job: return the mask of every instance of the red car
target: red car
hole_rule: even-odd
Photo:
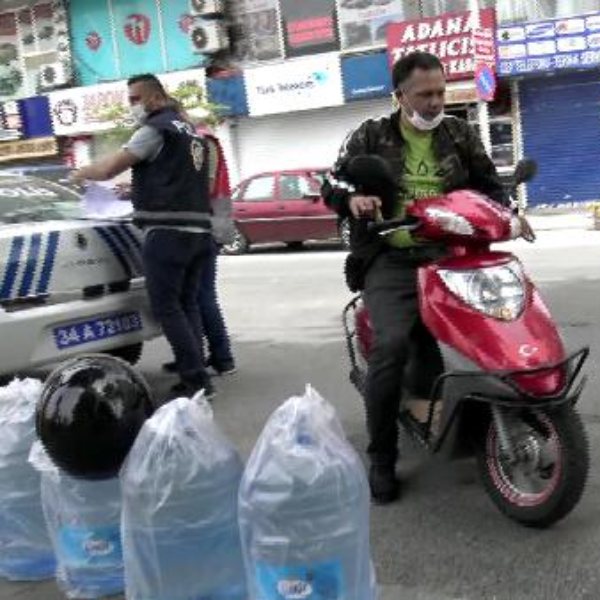
[[[347,222],[340,222],[336,214],[326,207],[320,193],[320,188],[327,169],[317,168],[261,173],[245,180],[236,187],[232,195],[234,217],[237,233],[233,242],[224,248],[226,254],[243,254],[254,244],[282,242],[293,248],[301,247],[304,241],[340,239],[345,248],[349,243],[349,227]]]

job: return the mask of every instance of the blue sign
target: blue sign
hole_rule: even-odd
[[[497,90],[497,83],[495,74],[491,67],[487,65],[482,65],[476,69],[475,76],[475,80],[477,92],[480,99],[489,102],[493,101]]]
[[[498,60],[498,71],[500,75],[515,75],[544,72],[566,69],[592,68],[600,65],[600,13],[533,23],[500,27],[497,32]]]
[[[219,105],[219,111],[222,116],[243,116],[248,115],[249,111],[245,85],[243,75],[240,74],[233,77],[213,78],[207,78],[206,82],[208,99],[213,103]]]
[[[31,98],[25,99],[19,101],[20,109],[23,125],[24,134],[26,138],[47,137],[54,135],[49,105],[49,100],[47,96],[39,96]]]
[[[380,53],[342,58],[342,75],[345,100],[350,101],[384,97],[392,93],[392,82],[387,53]]]

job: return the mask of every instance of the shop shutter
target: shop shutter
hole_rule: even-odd
[[[336,159],[340,147],[347,135],[367,118],[382,116],[391,113],[391,102],[388,98],[379,100],[359,101],[339,107],[267,116],[258,118],[246,118],[240,119],[235,136],[238,144],[239,176],[243,179],[261,172],[278,170],[311,167],[330,167]]]
[[[594,71],[526,80],[520,84],[524,146],[525,156],[539,161],[539,170],[536,179],[528,185],[528,201],[531,206],[583,203],[600,199],[600,72]]]

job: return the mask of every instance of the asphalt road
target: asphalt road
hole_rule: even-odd
[[[600,406],[598,399],[600,355],[600,232],[574,231],[543,232],[537,245],[514,244],[562,328],[569,348],[591,345],[593,353],[588,369],[590,380],[580,404],[592,446],[591,478],[582,502],[568,518],[548,531],[534,531],[518,526],[500,515],[485,495],[472,462],[449,463],[431,459],[404,439],[402,445],[404,459],[400,468],[404,480],[403,497],[396,505],[372,508],[372,548],[383,600],[572,600],[600,598],[600,479],[596,466],[600,457]],[[240,371],[233,377],[217,381],[219,394],[214,403],[216,418],[244,456],[249,454],[269,414],[288,396],[301,393],[309,381],[337,407],[349,439],[362,454],[366,442],[360,398],[347,381],[347,363],[341,331],[341,310],[348,297],[340,277],[343,254],[334,250],[310,249],[299,253],[262,250],[245,257],[226,258],[222,262],[223,299],[234,340]],[[159,340],[147,346],[141,366],[158,396],[164,396],[172,380],[158,372],[159,364],[170,357],[164,342]],[[53,584],[15,585],[0,583],[0,599],[57,600],[62,597]]]

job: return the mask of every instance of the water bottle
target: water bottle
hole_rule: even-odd
[[[122,547],[120,535],[120,518],[121,508],[119,479],[96,481],[74,479],[57,470],[42,473],[42,500],[46,519],[57,557],[57,582],[69,598],[86,599],[102,598],[120,593],[124,590]]]
[[[41,393],[42,383],[31,379],[21,381],[15,380],[10,385],[0,389],[0,576],[15,581],[35,581],[54,577],[56,565],[54,554],[43,516],[40,493],[40,475],[28,461],[30,450],[35,437],[34,415],[36,403]]]
[[[242,463],[235,450],[214,425],[210,407],[205,401],[180,399],[161,407],[143,427],[122,470],[123,510],[122,524],[127,598],[131,600],[247,600],[243,563],[237,519],[237,495],[242,472]]]
[[[362,464],[346,440],[330,405],[309,388],[306,397],[291,399],[278,410],[269,421],[250,459],[243,477],[240,492],[239,519],[251,600],[373,600],[376,596],[374,574],[370,557],[369,534],[369,491]]]

